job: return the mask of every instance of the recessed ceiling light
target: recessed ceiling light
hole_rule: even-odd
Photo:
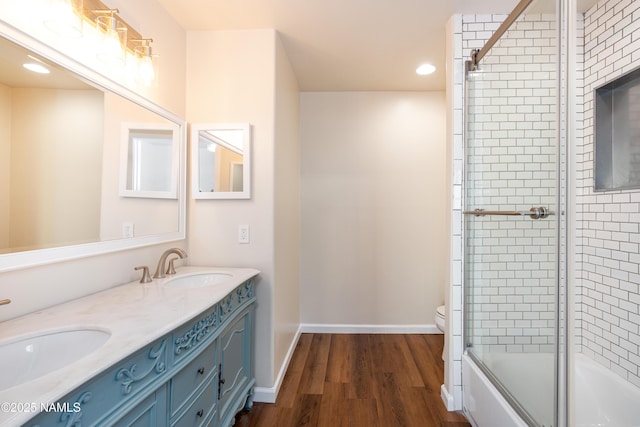
[[[48,69],[43,65],[39,63],[33,62],[29,62],[31,63],[24,63],[22,66],[28,70],[41,74],[49,74],[50,70]]]
[[[431,74],[435,72],[436,68],[435,66],[431,64],[426,63],[421,65],[416,69],[416,73],[419,75],[427,75]]]

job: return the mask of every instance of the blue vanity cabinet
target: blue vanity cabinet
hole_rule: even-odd
[[[251,406],[254,383],[253,356],[255,297],[253,281],[248,280],[237,287],[223,299],[201,314],[107,369],[58,401],[71,409],[67,412],[41,413],[25,424],[32,427],[63,426],[84,427],[88,426],[209,427],[227,427],[233,424],[236,413],[242,408]]]

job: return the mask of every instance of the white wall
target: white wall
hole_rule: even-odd
[[[10,217],[10,204],[9,200],[10,194],[10,177],[11,169],[10,165],[11,147],[10,139],[11,135],[11,88],[0,84],[0,183],[0,248],[6,248],[9,244],[9,235],[10,229],[9,225]]]
[[[300,234],[301,229],[300,190],[300,177],[299,91],[296,79],[279,37],[276,46],[275,150],[276,154],[274,159],[275,201],[274,236],[275,240],[274,259],[275,266],[274,275],[275,280],[273,313],[274,331],[274,350],[275,374],[284,376],[283,363],[290,348],[294,343],[300,324]]]
[[[190,123],[220,123],[249,122],[252,128],[252,196],[250,200],[191,200],[189,204],[189,220],[188,237],[192,264],[253,267],[262,271],[257,282],[256,357],[256,380],[259,387],[272,387],[283,360],[284,354],[293,339],[292,330],[298,324],[297,281],[297,253],[298,213],[296,182],[299,178],[296,156],[297,85],[274,30],[262,30],[189,32],[187,47],[187,118]],[[236,239],[239,224],[249,224],[251,244],[239,244]],[[287,223],[284,218],[293,219]]]
[[[633,18],[640,13],[640,1],[625,2],[602,0],[584,14],[584,45],[578,48],[584,51],[584,87],[577,93],[584,98],[583,139],[578,141],[577,158],[577,229],[578,303],[577,312],[578,342],[580,350],[630,382],[640,386],[640,273],[640,189],[593,192],[595,130],[594,89],[638,67],[640,29]]]
[[[443,303],[448,269],[448,229],[447,225],[448,187],[445,130],[445,97],[443,92],[342,92],[338,93],[302,93],[301,98],[302,201],[301,315],[303,324],[378,326],[416,326],[423,330],[432,323],[436,307]]]
[[[58,244],[70,244],[97,241],[99,236],[100,220],[100,196],[103,136],[103,94],[95,90],[67,90],[24,88],[12,88],[11,151],[11,187],[10,248],[38,249]],[[34,126],[34,120],[38,121],[38,126]]]
[[[109,165],[120,165],[123,153],[123,141],[125,146],[129,137],[127,127],[132,125],[139,124],[143,126],[176,126],[172,122],[128,100],[113,94],[105,94],[104,99],[104,130],[103,134],[104,146],[103,153],[102,190],[100,228],[100,236],[102,240],[109,240],[122,237],[123,223],[133,224],[135,236],[148,236],[168,231],[178,232],[179,226],[179,200],[175,199],[127,197],[120,197],[121,167],[114,167]],[[154,212],[150,217],[149,212]]]
[[[0,273],[0,298],[10,298],[13,303],[0,307],[0,321],[31,312],[35,310],[89,294],[136,279],[140,274],[132,269],[138,265],[155,265],[160,254],[167,247],[184,246],[185,242],[174,242],[161,245],[109,254],[32,268]],[[135,15],[145,34],[158,39],[154,46],[166,59],[161,65],[162,83],[147,95],[152,99],[179,115],[184,116],[185,95],[184,90],[186,56],[184,49],[186,34],[155,0],[147,0],[143,2],[131,2],[121,1],[119,7],[123,16]],[[64,44],[42,28],[42,21],[34,9],[28,7],[32,2],[21,0],[11,0],[0,3],[0,18],[30,34],[47,45],[59,49],[73,58],[76,53],[74,49],[64,51]],[[98,72],[105,72],[96,66]]]

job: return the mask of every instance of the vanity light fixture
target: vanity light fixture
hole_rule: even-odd
[[[112,66],[122,66],[125,62],[127,42],[127,26],[120,22],[115,16],[119,9],[110,9],[108,10],[93,11],[96,13],[105,13],[108,15],[101,15],[96,18],[96,22],[97,28],[103,32],[101,44],[98,49],[97,55],[100,60],[106,64]]]
[[[422,76],[431,74],[436,71],[436,67],[433,65],[428,63],[424,63],[419,66],[416,70],[417,74]]]
[[[82,35],[83,13],[83,0],[50,0],[49,10],[46,18],[44,21],[45,26],[55,33],[62,36],[69,37],[79,37]]]
[[[133,39],[130,41],[139,42],[142,44],[135,47],[134,51],[138,60],[138,71],[137,69],[138,76],[144,86],[151,86],[156,77],[155,58],[152,53],[152,49],[150,45],[154,40],[149,38],[147,39]]]
[[[135,79],[140,85],[151,86],[158,81],[158,67],[156,62],[157,56],[152,54],[151,44],[154,40],[150,38],[144,38],[118,15],[119,10],[110,8],[99,0],[42,0],[50,2],[49,15],[44,21],[45,26],[60,35],[69,36],[82,36],[82,26],[85,21],[99,30],[97,40],[88,40],[99,60],[110,67],[124,67],[128,56],[131,56],[129,64],[136,75]],[[92,32],[88,31],[87,37],[92,37]]]

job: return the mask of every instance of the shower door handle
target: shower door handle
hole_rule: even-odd
[[[508,216],[528,216],[533,219],[537,219],[546,218],[550,215],[554,214],[545,207],[533,207],[527,211],[490,211],[482,209],[476,209],[472,211],[466,211],[462,212],[466,215],[483,216],[491,215]]]

